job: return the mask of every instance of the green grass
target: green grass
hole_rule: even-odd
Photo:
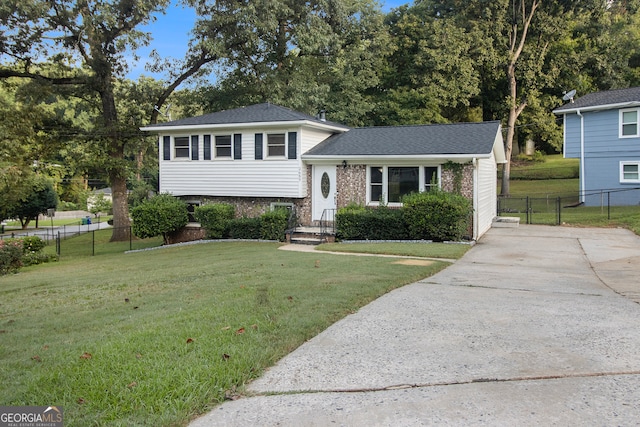
[[[162,237],[157,237],[144,239],[140,239],[133,237],[131,241],[119,242],[109,242],[113,229],[102,229],[61,240],[60,245],[60,258],[71,258],[96,255],[111,254],[120,254],[126,251],[142,249],[161,246],[164,243]],[[44,249],[46,254],[56,254],[56,248],[54,244],[51,244]]]
[[[556,225],[558,221],[556,199],[561,196],[560,222],[564,225],[587,227],[621,227],[629,229],[640,235],[640,206],[611,206],[609,210],[605,207],[568,207],[573,203],[579,202],[579,182],[577,178],[566,179],[562,168],[577,162],[577,159],[562,159],[561,155],[556,156],[547,156],[547,162],[542,163],[526,162],[512,168],[512,172],[517,169],[522,176],[536,176],[535,171],[546,167],[551,171],[555,171],[549,179],[521,180],[517,179],[510,181],[510,189],[511,197],[501,201],[501,207],[510,210],[501,215],[520,217],[522,222],[526,221],[526,202],[522,199],[530,196],[532,209],[529,219],[532,224],[543,224]],[[500,183],[498,183],[498,193],[500,190]]]
[[[522,180],[569,179],[577,179],[579,176],[579,159],[564,159],[561,153],[555,155],[545,155],[545,162],[523,161],[514,161],[511,168],[510,177],[512,181]]]
[[[545,180],[516,180],[510,182],[510,191],[511,197],[528,197],[542,198],[572,197],[577,198],[579,191],[579,179],[547,179]],[[497,191],[500,192],[499,186]]]
[[[394,255],[414,257],[439,258],[448,258],[457,259],[463,256],[471,247],[471,245],[463,244],[435,243],[391,243],[384,242],[380,243],[331,243],[319,245],[317,249],[323,251],[333,251],[349,253],[360,253],[379,254]]]
[[[394,258],[358,257],[342,255],[280,251],[275,243],[224,242],[171,247],[135,253],[62,258],[60,262],[25,268],[15,275],[0,277],[0,384],[0,405],[60,405],[64,407],[66,425],[155,426],[185,425],[189,420],[223,401],[226,395],[241,392],[244,384],[260,375],[265,369],[334,322],[392,289],[431,275],[445,267],[448,263],[436,262],[430,265],[402,265]]]

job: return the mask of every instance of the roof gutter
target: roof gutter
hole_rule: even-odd
[[[605,110],[635,107],[640,106],[640,101],[630,101],[630,102],[611,104],[600,105],[584,107],[573,108],[565,109],[557,109],[552,112],[555,114],[562,114],[575,113],[580,114],[581,112],[585,112]]]
[[[360,161],[369,162],[373,161],[378,162],[383,161],[387,164],[389,160],[400,160],[405,161],[409,160],[413,161],[418,160],[432,160],[436,159],[441,160],[451,160],[470,161],[475,158],[491,158],[492,153],[480,154],[468,153],[470,154],[431,154],[409,155],[387,155],[383,154],[377,155],[341,155],[337,154],[333,155],[310,155],[304,154],[301,156],[302,160],[309,161],[336,161],[340,162],[344,160],[351,161]]]

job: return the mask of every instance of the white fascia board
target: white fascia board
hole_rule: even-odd
[[[553,110],[553,113],[557,115],[562,115],[572,113],[584,112],[615,109],[624,108],[629,108],[636,107],[640,106],[640,101],[634,101],[630,102],[620,103],[614,104],[598,105],[594,106],[573,108],[569,109],[557,110]]]
[[[448,154],[426,155],[385,155],[365,156],[343,155],[345,156],[309,155],[302,155],[302,160],[311,163],[321,163],[323,162],[340,163],[344,160],[350,163],[366,164],[377,163],[402,162],[406,163],[417,162],[422,162],[434,160],[448,160],[462,162],[472,161],[475,158],[490,158],[492,153],[484,154]]]
[[[213,124],[190,125],[170,126],[151,126],[141,127],[140,130],[148,132],[169,133],[189,131],[204,130],[234,129],[241,128],[250,128],[301,127],[315,128],[335,132],[347,132],[350,128],[338,125],[319,123],[305,120],[303,121],[291,121],[269,122],[235,123]]]

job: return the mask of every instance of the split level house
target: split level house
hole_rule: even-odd
[[[472,201],[474,210],[472,238],[477,239],[490,228],[496,215],[497,195],[497,164],[505,162],[504,149],[500,122],[492,122],[360,128],[352,128],[326,120],[323,113],[315,117],[268,103],[265,103],[152,125],[141,129],[159,135],[159,190],[181,198],[191,206],[214,202],[235,204],[237,216],[257,216],[277,206],[294,207],[300,225],[315,225],[324,220],[332,220],[336,209],[352,204],[395,207],[401,206],[402,197],[412,192],[427,191],[437,186],[447,191],[458,190]]]
[[[564,158],[579,158],[580,170],[580,201],[588,206],[613,205],[638,205],[640,201],[640,87],[612,90],[588,94],[574,100],[570,99],[568,103],[554,110],[555,114],[564,117]]]

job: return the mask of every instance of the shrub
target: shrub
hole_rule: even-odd
[[[436,241],[455,240],[461,240],[468,232],[472,211],[471,201],[461,195],[434,189],[428,192],[410,194],[403,199],[404,209],[404,219],[411,239],[427,239]]]
[[[235,207],[232,205],[224,203],[215,203],[196,207],[194,211],[194,215],[196,219],[207,232],[207,238],[218,239],[227,237],[229,230],[229,224],[235,215]]]
[[[25,254],[31,252],[40,252],[46,246],[46,242],[38,236],[28,236],[19,239],[22,241],[23,247],[23,253]]]
[[[261,238],[267,240],[273,240],[284,241],[286,237],[286,232],[288,224],[289,212],[287,209],[276,209],[262,215],[261,220]]]
[[[260,217],[252,218],[243,217],[229,221],[229,227],[228,229],[230,238],[239,239],[260,239],[262,234],[262,220]]]
[[[144,238],[152,237],[162,235],[166,245],[168,242],[168,234],[183,227],[188,223],[188,213],[186,204],[173,196],[165,193],[166,194],[160,194],[132,209],[131,214],[133,221],[132,231],[137,237]]]
[[[0,275],[4,275],[18,271],[23,264],[22,262],[23,254],[23,245],[21,240],[17,239],[8,239],[6,240],[0,240]]]
[[[35,265],[47,262],[56,257],[44,254],[42,251],[46,245],[46,242],[38,236],[30,236],[21,238],[20,239],[22,243],[23,252],[22,259],[22,263],[24,266]]]
[[[403,218],[403,211],[400,209],[391,209],[383,206],[376,208],[368,208],[356,205],[350,205],[346,207],[338,210],[336,217],[337,238],[348,240],[394,240],[407,238],[407,232]]]

